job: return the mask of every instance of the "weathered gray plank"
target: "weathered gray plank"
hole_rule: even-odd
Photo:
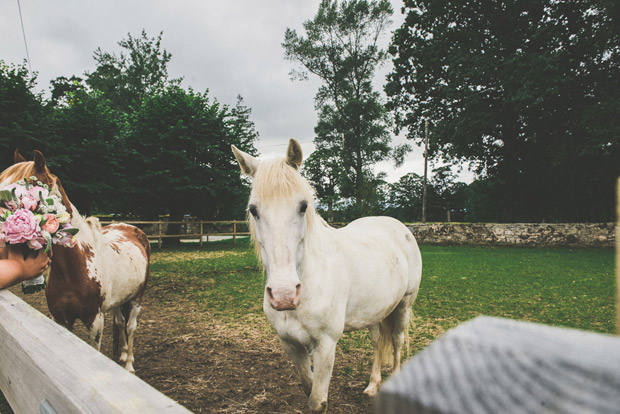
[[[0,388],[16,413],[30,413],[47,412],[51,409],[58,413],[188,413],[189,411],[104,356],[74,335],[31,307],[7,290],[1,290],[0,295]]]
[[[451,330],[409,361],[383,385],[375,402],[375,410],[377,414],[428,413],[438,414],[459,413],[493,414],[530,413],[572,413],[576,414],[599,413],[620,413],[620,338],[606,335],[490,317],[478,317]]]

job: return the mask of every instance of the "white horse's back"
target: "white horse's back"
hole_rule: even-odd
[[[390,217],[366,217],[354,221],[342,228],[337,230],[339,243],[344,245],[342,262],[347,263],[348,270],[344,274],[350,278],[350,285],[345,324],[345,331],[365,328],[381,321],[396,307],[403,297],[410,295],[417,295],[421,278],[422,262],[418,246],[412,234],[401,222]]]

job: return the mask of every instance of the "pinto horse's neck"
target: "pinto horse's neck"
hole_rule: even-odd
[[[72,247],[53,245],[52,250],[53,254],[50,275],[50,279],[55,278],[67,279],[86,278],[93,277],[89,273],[89,268],[88,263],[94,261],[97,240],[93,230],[90,226],[85,218],[81,216],[75,206],[71,205],[72,212],[71,219],[71,225],[79,230],[75,237],[76,239],[76,245]]]

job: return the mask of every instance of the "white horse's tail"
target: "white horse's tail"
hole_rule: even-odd
[[[394,353],[393,336],[396,332],[395,315],[393,312],[380,323],[380,334],[378,342],[378,347],[379,357],[382,365],[393,366],[394,362]],[[408,356],[410,342],[409,333],[409,329],[413,324],[413,318],[409,318],[409,322],[404,332],[404,341],[401,354],[401,358]]]

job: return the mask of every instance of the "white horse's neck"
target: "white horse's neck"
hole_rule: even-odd
[[[304,239],[304,251],[301,263],[301,271],[303,272],[306,264],[308,264],[307,258],[313,258],[325,256],[325,252],[332,244],[333,234],[334,228],[330,226],[322,217],[317,214],[314,208],[308,210],[306,235]]]

